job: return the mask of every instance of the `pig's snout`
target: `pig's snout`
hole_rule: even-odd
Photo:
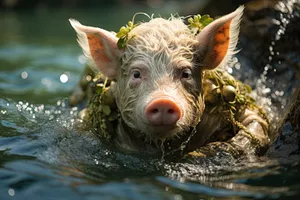
[[[159,98],[161,99],[156,99],[149,103],[146,107],[145,112],[147,120],[149,121],[151,125],[175,125],[177,121],[181,118],[181,110],[179,106],[173,101],[169,99],[163,98]]]

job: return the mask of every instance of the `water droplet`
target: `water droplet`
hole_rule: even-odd
[[[227,67],[229,68],[227,70],[229,74],[232,74],[233,71],[231,67]]]
[[[92,80],[92,78],[89,74],[88,76],[87,74],[86,79],[88,82]]]
[[[174,197],[174,200],[182,200],[182,196],[180,194],[176,194]]]
[[[269,51],[272,52],[273,51],[273,47],[271,46],[269,46]]]
[[[241,67],[241,62],[240,64],[239,62],[235,64],[235,67],[238,71]]]
[[[271,89],[269,88],[264,88],[262,91],[263,94],[266,94],[271,92]]]
[[[50,80],[47,78],[42,78],[42,80],[41,81],[44,86],[45,84],[45,86],[50,88],[52,84],[51,80]]]
[[[233,57],[232,60],[232,62],[237,63],[235,62],[239,62],[238,61],[237,57]]]
[[[68,81],[68,77],[64,72],[62,75],[61,73],[60,80],[62,83],[66,83]]]
[[[14,196],[15,194],[14,188],[13,190],[11,187],[8,191],[8,193],[10,196]]]
[[[25,71],[21,73],[21,77],[22,79],[26,79],[28,77],[28,73]]]
[[[84,64],[87,62],[87,58],[82,54],[83,55],[78,56],[78,59],[79,63]]]

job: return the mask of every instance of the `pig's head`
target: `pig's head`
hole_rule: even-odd
[[[151,140],[162,140],[175,137],[189,130],[200,122],[205,106],[203,98],[202,75],[204,70],[212,70],[225,64],[233,53],[238,39],[239,26],[244,6],[240,6],[237,10],[214,21],[207,26],[197,35],[193,34],[181,18],[172,18],[168,20],[160,18],[152,19],[148,22],[142,23],[128,32],[128,41],[124,49],[119,49],[117,44],[118,40],[115,34],[99,28],[85,26],[74,20],[70,20],[71,24],[78,34],[78,41],[85,54],[102,73],[110,79],[115,80],[114,93],[119,110],[124,121],[135,133],[140,134]]]

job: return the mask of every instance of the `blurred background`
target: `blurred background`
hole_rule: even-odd
[[[81,56],[81,50],[77,44],[75,33],[68,21],[69,18],[74,18],[80,21],[82,24],[101,27],[107,30],[117,32],[121,26],[125,25],[132,17],[136,12],[143,12],[160,16],[168,17],[172,14],[188,15],[200,13],[204,14],[208,13],[212,16],[220,15],[231,12],[241,4],[247,2],[246,0],[233,0],[229,1],[215,0],[188,0],[184,1],[174,0],[0,0],[0,67],[1,71],[0,76],[0,95],[10,98],[14,98],[31,101],[37,103],[54,103],[59,99],[68,95],[72,88],[76,83],[81,72],[85,61],[83,56]],[[67,77],[64,83],[60,81],[61,75]],[[136,20],[145,20],[142,16]]]
[[[88,8],[92,7],[96,8],[98,6],[128,6],[143,5],[148,6],[153,8],[161,6],[165,4],[170,4],[174,3],[177,4],[181,2],[183,10],[192,5],[194,5],[190,7],[196,9],[197,5],[206,4],[210,2],[217,5],[221,5],[240,4],[244,4],[248,0],[229,0],[225,1],[215,0],[189,0],[185,1],[175,0],[2,0],[0,7],[7,9],[29,9],[34,10],[38,9],[59,8]]]

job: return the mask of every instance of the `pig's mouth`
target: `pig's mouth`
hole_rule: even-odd
[[[185,131],[181,129],[181,128],[175,125],[159,124],[161,125],[151,125],[149,124],[147,129],[146,134],[148,137],[154,139],[154,140],[159,139],[163,140],[168,139],[174,138],[177,135],[181,135],[179,134]]]
[[[174,131],[177,127],[173,125],[156,125],[152,126],[153,132],[155,132],[155,134],[162,136],[170,136],[173,132],[174,134]]]

